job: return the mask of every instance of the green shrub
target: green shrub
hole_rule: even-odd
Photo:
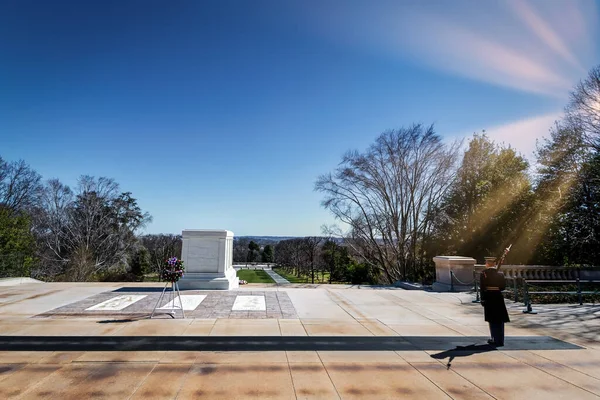
[[[138,282],[143,281],[143,274],[141,277],[130,272],[128,272],[123,268],[119,268],[100,273],[96,276],[97,280],[101,282]]]
[[[346,272],[346,280],[354,284],[373,284],[377,283],[378,274],[376,273],[374,269],[365,263],[358,263],[354,261],[351,261],[348,266]]]

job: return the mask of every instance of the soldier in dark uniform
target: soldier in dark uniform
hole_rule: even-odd
[[[485,321],[489,323],[491,338],[488,343],[495,346],[504,346],[504,324],[510,321],[502,293],[506,286],[504,275],[496,269],[496,257],[485,257],[486,269],[482,272],[480,277],[481,299],[481,303],[484,308]]]

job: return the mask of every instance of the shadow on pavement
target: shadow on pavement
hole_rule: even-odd
[[[449,358],[447,365],[448,370],[451,366],[451,362],[457,357],[466,357],[470,356],[474,354],[490,352],[496,350],[496,347],[492,346],[488,344],[483,345],[479,345],[473,344],[474,345],[461,346],[457,346],[453,349],[444,351],[436,354],[432,354],[431,357],[439,360]]]
[[[112,292],[118,293],[125,292],[127,293],[132,292],[161,292],[164,290],[164,286],[162,287],[123,287],[113,290]],[[170,288],[169,286],[169,290],[171,290]]]

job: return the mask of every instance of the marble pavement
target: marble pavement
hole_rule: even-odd
[[[0,346],[4,346],[0,352],[0,398],[36,398],[193,399],[204,398],[301,399],[394,399],[398,398],[453,399],[600,399],[600,306],[541,306],[537,315],[522,315],[520,304],[508,303],[512,323],[506,327],[508,347],[494,350],[477,345],[488,334],[480,305],[471,303],[472,297],[469,293],[431,293],[396,289],[333,285],[246,285],[234,291],[183,291],[187,319],[147,319],[148,305],[155,302],[163,286],[159,284],[111,283],[50,283],[0,287]],[[152,348],[168,338],[191,347],[203,337],[214,341],[217,351],[175,350],[171,347]],[[269,350],[245,350],[225,351],[228,336],[231,344],[277,346]],[[99,343],[115,340],[113,350],[100,349]],[[397,343],[393,350],[378,350],[387,343]],[[127,349],[127,343],[135,343],[140,347]],[[293,343],[309,346],[299,351]],[[37,343],[37,347],[27,348],[27,343]],[[280,342],[268,338],[280,337]]]

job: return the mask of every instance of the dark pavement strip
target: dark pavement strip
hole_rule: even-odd
[[[0,336],[0,350],[5,351],[393,351],[446,350],[461,351],[461,346],[465,352],[474,347],[489,347],[489,352],[495,349],[486,345],[487,337],[479,336],[311,336],[304,337],[292,336],[178,336],[55,336]],[[582,347],[547,336],[514,336],[506,338],[505,345],[501,350],[549,350],[582,349]]]

